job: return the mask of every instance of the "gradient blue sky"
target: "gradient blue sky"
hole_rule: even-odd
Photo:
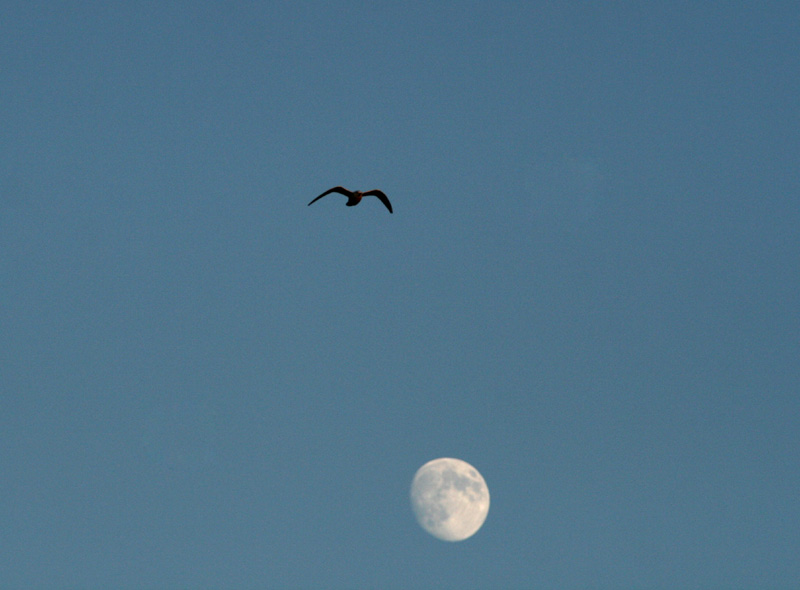
[[[796,2],[531,3],[481,2],[9,2],[0,4],[0,584],[12,588],[788,588],[800,585],[800,11]],[[441,543],[417,527],[407,497],[416,468],[441,455],[467,460],[482,472],[493,496],[485,527],[463,543]],[[337,195],[306,207],[311,198],[337,184],[359,189],[382,188],[395,204],[392,216],[373,198],[352,209]]]

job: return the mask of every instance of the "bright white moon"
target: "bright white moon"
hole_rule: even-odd
[[[444,541],[460,541],[470,537],[480,529],[488,514],[490,499],[487,485],[479,472],[470,464],[458,459],[448,458],[439,458],[426,463],[417,471],[411,486],[411,504],[419,524],[430,534]]]

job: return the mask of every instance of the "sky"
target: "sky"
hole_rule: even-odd
[[[800,586],[800,80],[800,10],[794,2],[657,2],[28,2],[0,4],[0,582],[2,588],[787,588]],[[463,459],[481,471],[492,497],[483,529],[461,543],[440,542],[418,527],[409,504],[410,483],[419,466],[440,456]],[[339,194],[308,201],[335,185],[387,193],[394,215],[372,197],[349,209]]]

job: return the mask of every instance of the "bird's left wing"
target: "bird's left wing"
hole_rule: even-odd
[[[326,191],[314,199],[308,204],[309,206],[318,200],[327,195],[334,192],[342,194],[349,197],[352,195],[352,192],[340,186],[336,186]]]

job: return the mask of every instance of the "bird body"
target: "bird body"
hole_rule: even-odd
[[[320,195],[314,199],[308,204],[309,206],[321,198],[331,193],[338,193],[347,197],[348,199],[345,206],[354,206],[359,204],[364,196],[376,196],[386,207],[390,213],[393,213],[392,206],[388,198],[382,191],[375,189],[363,192],[361,191],[351,191],[341,186],[337,186],[330,189]]]

